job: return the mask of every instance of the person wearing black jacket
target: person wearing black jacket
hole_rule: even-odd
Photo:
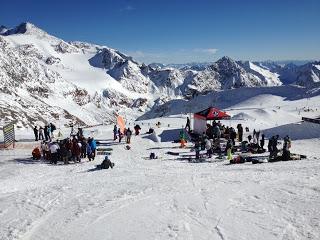
[[[241,124],[239,124],[237,125],[238,133],[238,139],[240,143],[242,142],[243,138],[243,128]]]
[[[45,141],[48,141],[49,137],[48,136],[48,127],[49,126],[45,125],[44,130]]]
[[[38,130],[36,125],[33,130],[34,132],[35,137],[35,141],[38,141]]]

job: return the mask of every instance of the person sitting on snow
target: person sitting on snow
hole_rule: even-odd
[[[32,152],[33,160],[39,160],[41,157],[41,153],[39,147],[35,147],[37,148],[34,148]]]
[[[105,156],[105,158],[99,167],[102,169],[109,169],[109,167],[112,168],[114,167],[114,163],[109,160],[108,156]]]

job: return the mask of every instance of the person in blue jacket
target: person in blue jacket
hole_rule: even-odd
[[[92,152],[92,158],[94,161],[96,154],[96,142],[94,138],[90,138],[90,142],[88,139],[88,142],[91,148]]]

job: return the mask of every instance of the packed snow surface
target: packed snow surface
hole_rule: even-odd
[[[110,159],[115,163],[115,168],[107,170],[96,170],[95,165],[101,163],[103,156],[98,156],[94,162],[84,161],[78,164],[60,165],[51,165],[42,161],[34,161],[30,159],[31,148],[37,144],[32,141],[32,133],[30,129],[17,131],[19,141],[15,150],[0,151],[0,239],[66,239],[70,240],[93,239],[281,239],[320,239],[320,213],[320,168],[319,155],[320,133],[312,139],[301,138],[292,142],[292,152],[300,153],[308,155],[307,160],[258,164],[228,165],[226,160],[212,159],[202,163],[193,163],[165,153],[170,150],[185,155],[192,154],[189,148],[179,149],[179,144],[170,142],[178,136],[179,130],[185,123],[186,116],[178,115],[159,119],[146,120],[139,123],[142,128],[142,135],[132,137],[131,150],[125,150],[125,144],[112,141],[112,126],[102,126],[85,130],[86,136],[91,135],[113,149]],[[151,141],[145,132],[159,121],[162,127],[154,129],[161,142]],[[256,123],[252,118],[224,121],[223,124],[232,125],[241,122],[252,129]],[[265,119],[270,113],[267,109],[263,115],[259,110],[255,118]],[[153,160],[147,159],[152,151],[160,158]],[[320,124],[313,127],[319,131]],[[276,127],[276,119],[271,124]],[[295,131],[293,124],[290,130]],[[133,121],[128,126],[132,128]],[[62,133],[67,134],[66,128]]]

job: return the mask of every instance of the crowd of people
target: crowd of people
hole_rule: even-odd
[[[232,159],[232,153],[238,150],[242,152],[260,153],[264,153],[267,149],[264,149],[265,141],[265,135],[259,131],[253,130],[251,135],[248,127],[243,128],[242,124],[238,124],[235,128],[223,125],[220,121],[213,121],[212,124],[207,124],[206,132],[201,135],[196,137],[195,140],[194,146],[196,154],[196,159],[200,158],[200,150],[206,150],[208,158],[211,158],[212,154],[217,153],[221,158],[222,154],[227,155],[227,159],[230,160]],[[281,144],[278,140],[279,140],[279,135],[270,137],[268,144],[268,150],[270,153],[269,159],[273,159],[277,157],[279,152],[278,145]],[[288,135],[283,140],[282,155],[283,160],[289,160],[290,156],[291,141]],[[221,138],[226,139],[225,149],[222,149],[222,144]],[[187,119],[186,130],[189,130],[190,126],[190,121],[191,120]],[[247,139],[244,139],[244,129],[247,133]],[[239,144],[236,146],[236,139]],[[181,140],[181,134],[180,136],[180,142]]]
[[[40,126],[36,126],[33,128],[35,139],[35,141],[41,140],[50,141],[54,136],[53,137],[53,133],[56,129],[56,126],[54,124],[50,123],[49,124],[44,126],[45,127]]]
[[[132,132],[130,128],[124,128],[123,133],[120,128],[117,127],[117,125],[114,125],[113,134],[113,139],[115,142],[118,138],[118,140],[120,144],[122,140],[125,136],[125,142],[128,144],[132,143],[131,142],[131,138],[133,133]],[[139,135],[141,129],[139,125],[137,125],[134,127],[135,131],[135,135]]]
[[[40,147],[41,148],[37,147],[32,150],[33,159],[42,159],[47,161],[53,164],[57,164],[58,161],[62,161],[64,164],[68,164],[70,161],[77,162],[81,162],[81,158],[82,159],[88,158],[89,161],[95,160],[97,144],[94,138],[90,137],[86,138],[83,136],[83,132],[80,127],[77,134],[70,137],[62,140],[58,140],[54,141],[52,134],[47,140],[43,140]],[[54,126],[53,123],[49,125]]]

